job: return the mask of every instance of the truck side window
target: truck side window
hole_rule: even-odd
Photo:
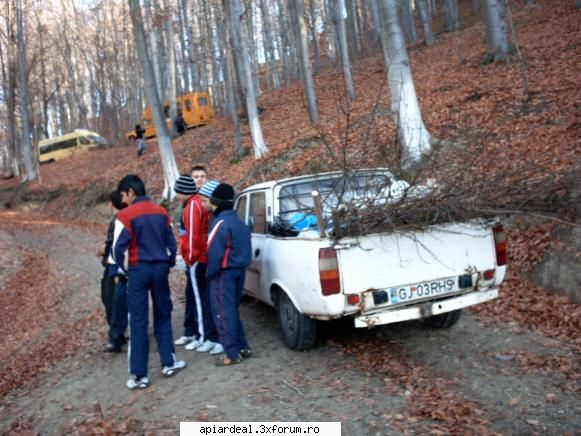
[[[246,212],[247,196],[245,195],[241,197],[240,197],[236,206],[236,211],[241,220],[245,221],[246,223]]]
[[[265,192],[258,192],[250,194],[250,202],[249,225],[251,232],[255,233],[266,234],[266,217]]]
[[[186,99],[185,102],[186,111],[189,112],[193,111],[192,110],[192,101],[190,99]]]

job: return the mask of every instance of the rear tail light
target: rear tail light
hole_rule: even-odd
[[[319,251],[319,266],[320,280],[322,292],[323,295],[339,294],[341,290],[340,285],[340,280],[336,250],[333,248],[321,248]]]
[[[356,294],[352,294],[347,296],[347,303],[350,305],[356,305],[360,303],[360,296]]]
[[[495,245],[497,265],[502,266],[507,264],[507,243],[506,234],[504,231],[503,226],[499,224],[494,227],[493,230]]]
[[[494,279],[494,270],[487,270],[483,272],[483,276],[484,280],[490,280]]]

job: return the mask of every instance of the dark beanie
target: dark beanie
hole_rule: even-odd
[[[216,206],[229,206],[233,205],[235,196],[234,189],[231,185],[224,183],[220,183],[213,191],[210,197],[210,202]]]
[[[193,195],[197,194],[198,190],[194,180],[191,176],[187,175],[179,176],[175,183],[174,188],[174,192],[185,195]]]

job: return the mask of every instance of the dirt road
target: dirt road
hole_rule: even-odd
[[[447,433],[578,434],[581,424],[579,354],[566,344],[496,320],[481,320],[467,313],[455,327],[446,331],[434,331],[412,322],[365,331],[352,329],[347,321],[326,324],[319,346],[307,352],[294,352],[283,347],[273,309],[248,299],[242,304],[242,316],[256,356],[233,368],[215,368],[209,355],[179,350],[179,357],[187,361],[188,367],[172,379],[163,379],[155,347],[150,355],[150,389],[131,393],[124,385],[127,375],[126,353],[111,355],[99,352],[107,334],[99,296],[100,265],[93,253],[103,234],[95,229],[34,220],[23,222],[22,216],[0,212],[0,260],[5,267],[0,274],[1,333],[0,434],[27,431],[44,434],[137,433],[178,433],[179,421],[341,421],[344,435],[373,435],[440,432]],[[175,304],[174,333],[181,334],[183,273],[175,271],[172,277]]]

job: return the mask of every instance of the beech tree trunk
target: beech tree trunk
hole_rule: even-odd
[[[302,80],[307,102],[307,106],[310,119],[315,124],[319,122],[320,117],[318,104],[309,56],[308,43],[308,30],[305,22],[304,13],[304,0],[292,0],[293,12],[293,17],[295,32],[297,32],[299,60],[302,76]]]
[[[486,28],[487,52],[481,63],[486,64],[500,62],[510,63],[509,47],[506,29],[504,21],[504,13],[500,0],[484,0],[484,16]]]
[[[389,54],[388,79],[391,92],[392,106],[391,104],[392,115],[398,128],[398,137],[402,152],[401,157],[403,167],[407,167],[421,159],[422,155],[431,150],[431,137],[423,121],[414,85],[404,37],[397,6],[397,0],[380,0],[380,18],[383,14],[387,31],[382,34],[387,36],[383,43],[387,45]]]
[[[419,12],[422,24],[423,31],[424,37],[424,46],[431,46],[435,41],[432,28],[432,24],[431,15],[428,9],[427,0],[416,0],[416,2]]]
[[[256,101],[256,94],[254,88],[250,63],[250,59],[245,38],[243,33],[242,14],[240,0],[228,0],[230,4],[228,8],[234,55],[237,59],[237,63],[241,66],[241,72],[240,83],[245,99],[249,125],[253,141],[253,146],[255,159],[259,159],[268,153],[268,149],[264,141],[262,129],[259,118]]]
[[[348,46],[345,21],[347,17],[346,12],[345,4],[344,0],[334,0],[333,15],[335,26],[337,30],[339,45],[339,49],[345,85],[347,94],[351,100],[355,100],[355,90],[352,77]]]
[[[23,160],[25,172],[23,181],[31,181],[38,177],[38,171],[36,153],[33,153],[32,134],[30,127],[29,106],[27,68],[23,25],[22,10],[22,0],[16,0],[16,22],[17,28],[18,50],[19,79],[20,101],[20,110],[22,122],[21,155]]]
[[[445,31],[450,32],[460,30],[461,26],[458,9],[458,0],[445,0],[444,5],[445,18],[446,22]]]
[[[164,187],[163,198],[168,199],[173,199],[175,195],[173,188],[179,174],[178,169],[172,147],[170,135],[166,124],[161,101],[158,93],[153,69],[147,49],[144,27],[139,2],[139,0],[128,0],[134,36],[142,70],[145,80],[146,87],[145,88],[147,99],[152,111],[159,148],[161,161],[164,175]]]

